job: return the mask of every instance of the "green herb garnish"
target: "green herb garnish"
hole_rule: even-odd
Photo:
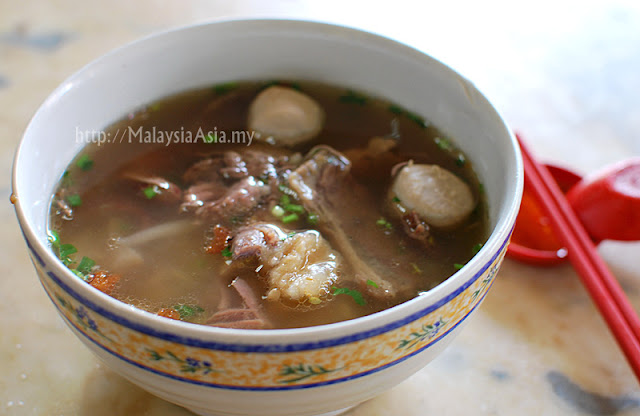
[[[367,285],[377,288],[379,288],[379,285],[374,281],[370,279],[369,278],[366,282]]]
[[[402,107],[392,104],[388,106],[388,109],[389,111],[394,114],[399,115],[404,113],[404,109]]]
[[[201,313],[205,311],[203,308],[197,305],[191,305],[182,304],[174,306],[173,305],[173,309],[177,311],[180,315],[181,319],[189,318]]]
[[[485,189],[484,184],[480,183],[478,186],[478,190],[480,194],[484,194],[485,193]]]
[[[73,181],[70,175],[70,171],[69,170],[65,170],[63,173],[61,180],[61,187],[68,187],[72,185],[73,183]]]
[[[299,218],[299,217],[296,213],[292,213],[287,215],[282,218],[282,222],[285,224],[293,222],[298,220]]]
[[[81,205],[82,205],[82,200],[79,194],[74,194],[67,197],[67,202],[73,207],[77,207]]]
[[[381,218],[376,221],[376,223],[377,225],[383,227],[387,229],[392,229],[393,227],[393,225],[384,218]]]
[[[290,204],[291,203],[289,195],[285,194],[283,194],[280,199],[280,203],[283,207]]]
[[[79,278],[85,281],[88,281],[88,279],[86,275],[76,269],[70,269],[71,272]]]
[[[482,249],[483,245],[482,243],[477,243],[479,244],[474,245],[472,249],[472,251],[474,255],[476,254]]]
[[[313,213],[309,213],[307,219],[307,221],[309,224],[314,226],[318,224],[319,218],[319,217],[317,214]]]
[[[408,112],[406,112],[406,117],[417,124],[422,128],[426,128],[427,124],[424,118],[414,113]]]
[[[347,288],[338,288],[334,286],[332,287],[333,293],[333,295],[337,295],[344,294],[351,296],[358,305],[362,306],[366,305],[366,302],[362,294],[358,291],[353,289]]]
[[[74,254],[79,250],[72,244],[62,244],[58,231],[53,230],[49,230],[47,238],[51,245],[52,250],[65,266],[69,268],[71,272],[80,278],[86,281],[86,277],[95,265],[95,261],[85,256],[81,260],[77,267],[72,269],[70,266],[75,262],[70,256]]]
[[[422,270],[420,268],[417,264],[412,262],[412,263],[409,264],[411,265],[414,272],[414,273],[418,274],[422,274]]]
[[[222,256],[227,258],[231,258],[232,256],[232,252],[229,246],[226,246],[221,252]]]
[[[272,209],[271,210],[272,215],[279,218],[285,215],[285,211],[282,207],[278,205],[274,205]]]
[[[396,196],[395,195],[392,199],[393,202],[395,203],[399,203],[402,201]]]
[[[91,269],[95,266],[96,262],[90,258],[86,256],[83,256],[80,262],[76,268],[75,270],[79,272],[83,275],[90,273]]]
[[[367,97],[361,94],[355,92],[351,90],[347,90],[347,92],[343,95],[339,97],[340,102],[349,103],[353,103],[359,105],[365,105],[368,99]]]
[[[60,243],[60,238],[58,232],[54,230],[49,230],[49,234],[47,238],[52,248],[59,249]]]
[[[305,212],[303,206],[298,204],[287,204],[289,205],[285,205],[284,208],[285,210],[294,213],[300,213],[300,214]]]
[[[94,164],[93,160],[91,160],[89,156],[85,154],[85,155],[81,156],[76,162],[76,166],[80,168],[80,169],[84,171],[88,171],[91,170]]]
[[[65,266],[68,266],[73,263],[73,260],[69,256],[77,252],[77,248],[74,245],[70,244],[60,244],[58,250],[58,256],[59,258]]]
[[[463,268],[464,266],[464,264],[455,263],[454,266],[453,264],[454,269],[459,270]]]
[[[159,193],[156,188],[156,186],[151,186],[144,188],[142,191],[144,195],[147,199],[153,199],[156,195],[160,194]]]
[[[204,142],[208,144],[215,143],[217,143],[218,139],[217,137],[217,133],[213,132],[215,133],[210,133],[206,135],[203,139]]]
[[[449,140],[445,138],[436,137],[434,140],[437,145],[441,150],[445,150],[447,151],[452,150],[452,146]]]
[[[459,167],[461,167],[465,165],[466,163],[466,159],[464,155],[460,154],[459,153],[456,159],[456,165]]]
[[[235,82],[226,82],[228,83],[219,84],[213,87],[213,91],[218,95],[222,95],[227,93],[237,88],[238,84]]]

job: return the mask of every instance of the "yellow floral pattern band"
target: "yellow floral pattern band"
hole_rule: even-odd
[[[435,343],[462,322],[483,299],[495,277],[506,252],[508,238],[493,259],[462,288],[416,317],[405,320],[398,326],[380,330],[373,335],[341,340],[300,348],[248,349],[219,348],[183,343],[147,333],[111,319],[108,314],[99,313],[69,294],[69,290],[54,273],[45,271],[44,264],[36,264],[40,259],[33,259],[47,293],[70,326],[104,350],[137,367],[158,374],[190,383],[222,388],[252,390],[295,389],[342,382],[369,374],[403,361]]]

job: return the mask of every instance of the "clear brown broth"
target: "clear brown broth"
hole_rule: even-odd
[[[111,296],[150,312],[180,304],[198,305],[205,310],[188,320],[202,324],[216,310],[221,290],[232,290],[217,279],[228,266],[223,256],[205,253],[203,244],[209,226],[191,228],[174,237],[157,240],[138,248],[144,260],[141,265],[120,267],[115,262],[117,239],[156,225],[186,218],[174,205],[165,205],[141,197],[140,190],[120,178],[121,172],[132,166],[180,184],[183,172],[207,153],[244,149],[246,145],[223,143],[174,143],[170,145],[145,143],[124,133],[142,127],[143,131],[191,131],[195,136],[200,127],[204,131],[231,132],[245,130],[248,105],[265,83],[246,82],[223,94],[211,87],[187,92],[163,99],[129,115],[106,129],[105,136],[112,142],[100,145],[90,144],[78,155],[88,155],[94,163],[90,170],[84,171],[72,162],[58,189],[81,196],[82,204],[74,209],[72,220],[65,220],[57,208],[52,204],[50,229],[57,230],[63,243],[71,243],[79,250],[73,257],[90,256],[101,268],[122,276]],[[347,295],[334,296],[330,301],[331,307],[293,309],[278,303],[263,301],[262,309],[275,328],[305,327],[352,319],[379,311],[403,302],[443,282],[472,257],[477,246],[487,239],[486,199],[470,162],[456,147],[446,148],[443,133],[407,114],[395,114],[400,110],[386,101],[367,97],[364,104],[345,97],[346,89],[310,82],[294,84],[318,102],[326,112],[325,126],[318,138],[293,150],[303,153],[319,143],[329,145],[349,156],[353,149],[366,147],[371,137],[390,135],[392,120],[396,120],[401,139],[395,152],[405,160],[439,165],[455,173],[469,184],[479,202],[469,219],[452,231],[432,230],[434,245],[427,248],[404,235],[400,222],[385,215],[384,205],[391,179],[388,166],[362,166],[354,172],[355,179],[375,201],[373,205],[348,207],[350,239],[361,252],[366,252],[379,272],[390,280],[411,279],[417,281],[417,291],[389,301],[366,299],[366,305],[358,305]],[[247,281],[258,294],[265,294],[266,286],[256,275],[253,267],[245,267],[236,273]],[[392,230],[372,222],[363,223],[360,218],[384,217],[393,225]],[[265,206],[253,217],[277,222]],[[279,150],[254,140],[251,149]],[[312,228],[303,222],[292,224],[294,229]],[[209,104],[222,99],[223,103],[213,110]],[[352,273],[347,264],[341,273]]]

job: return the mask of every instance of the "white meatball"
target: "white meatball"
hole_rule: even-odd
[[[277,145],[292,146],[316,137],[322,129],[324,120],[324,112],[317,102],[306,95],[293,89],[279,86],[272,86],[261,92],[250,105],[248,117],[248,128],[259,134],[258,138],[264,140],[273,140]]]
[[[475,206],[474,198],[468,185],[451,172],[437,165],[415,164],[410,162],[407,166],[403,167],[397,175],[390,191],[400,200],[400,204],[409,210],[413,210],[425,221],[432,226],[444,228],[454,226],[466,219],[473,210]]]

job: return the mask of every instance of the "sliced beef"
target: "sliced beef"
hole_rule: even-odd
[[[187,169],[183,175],[183,179],[185,183],[192,184],[204,182],[215,182],[221,180],[220,170],[225,166],[222,157],[217,157],[211,157],[200,160]]]
[[[181,208],[184,211],[194,211],[203,206],[207,202],[215,201],[225,196],[225,195],[229,187],[218,181],[212,182],[199,182],[191,186],[184,192],[183,201]]]
[[[189,186],[185,192],[181,209],[190,212],[207,219],[215,219],[237,217],[243,217],[252,213],[255,208],[268,197],[270,193],[276,193],[280,181],[280,177],[288,173],[295,165],[294,161],[300,158],[299,154],[283,154],[272,156],[262,151],[256,150],[247,150],[240,152],[230,150],[225,152],[217,153],[195,163],[184,173],[183,179]]]
[[[235,278],[229,286],[235,290],[238,296],[236,302],[241,304],[231,307],[232,300],[227,299],[219,305],[219,310],[207,320],[207,324],[219,327],[243,329],[261,329],[268,328],[272,326],[264,316],[261,310],[261,306],[257,296],[253,290],[245,280],[241,278]]]
[[[222,197],[212,201],[205,202],[195,210],[195,214],[202,218],[213,222],[222,223],[226,223],[233,222],[235,219],[244,217],[252,213],[260,204],[265,197],[271,192],[270,188],[260,181],[251,176],[249,176],[234,184],[230,187]]]
[[[246,177],[249,175],[246,164],[240,154],[234,151],[228,151],[224,153],[223,160],[224,167],[220,168],[220,173],[224,179],[241,179]]]
[[[253,257],[260,257],[264,251],[275,246],[286,237],[286,234],[279,228],[271,224],[263,223],[257,223],[241,228],[233,239],[231,250],[233,260],[242,259]]]

